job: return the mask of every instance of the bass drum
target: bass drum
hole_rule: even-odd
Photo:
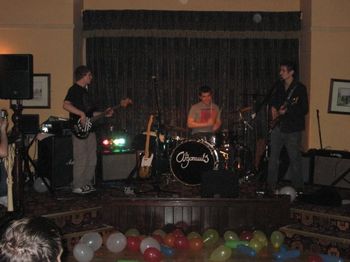
[[[186,185],[195,186],[201,184],[201,176],[204,172],[218,169],[219,165],[219,157],[218,153],[211,144],[203,140],[188,140],[178,145],[173,151],[170,158],[170,165],[171,171],[176,178],[181,182]]]

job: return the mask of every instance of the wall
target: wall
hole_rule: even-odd
[[[51,109],[24,109],[23,114],[40,114],[40,122],[44,121],[51,115],[65,115],[62,108],[62,102],[67,89],[72,83],[73,57],[73,0],[41,0],[29,1],[13,0],[9,1],[5,0],[0,0],[0,53],[5,54],[28,53],[33,54],[34,73],[47,73],[51,74]],[[10,103],[6,100],[0,100],[0,106],[3,108],[8,108]]]
[[[350,45],[350,19],[349,15],[350,7],[350,1],[344,0],[309,0],[309,8],[311,8],[310,19],[310,28],[305,28],[309,33],[311,46],[310,50],[310,98],[309,131],[309,148],[320,148],[316,110],[319,110],[323,147],[327,147],[342,150],[350,150],[350,139],[349,132],[350,126],[349,115],[333,114],[328,113],[328,103],[331,78],[346,79],[350,79],[350,53],[347,51]]]

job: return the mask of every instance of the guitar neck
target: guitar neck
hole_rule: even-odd
[[[92,123],[106,116],[107,112],[105,111],[103,112],[98,115],[94,116],[90,118],[91,123]],[[111,108],[114,110],[118,109],[118,108],[122,105],[118,105]]]

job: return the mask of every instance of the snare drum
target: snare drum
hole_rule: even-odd
[[[219,166],[219,157],[218,153],[215,149],[210,143],[203,140],[188,140],[178,145],[173,151],[170,158],[170,165],[171,171],[176,178],[181,182],[187,185],[193,186],[201,184],[201,177],[202,173],[212,170],[217,170]]]

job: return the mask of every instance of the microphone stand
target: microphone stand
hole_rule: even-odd
[[[162,192],[164,194],[168,194],[172,195],[177,193],[176,192],[163,190],[160,187],[161,176],[160,171],[160,161],[161,155],[160,148],[160,144],[159,140],[160,136],[160,131],[163,126],[162,121],[162,117],[160,108],[159,103],[159,96],[157,78],[156,76],[152,76],[154,92],[155,96],[156,112],[157,112],[156,123],[156,128],[157,126],[156,133],[154,151],[154,157],[153,162],[154,164],[152,169],[151,176],[153,176],[154,180],[155,181],[151,182],[153,188],[151,190],[139,192],[137,192],[142,194],[151,193],[156,193],[158,198]]]

